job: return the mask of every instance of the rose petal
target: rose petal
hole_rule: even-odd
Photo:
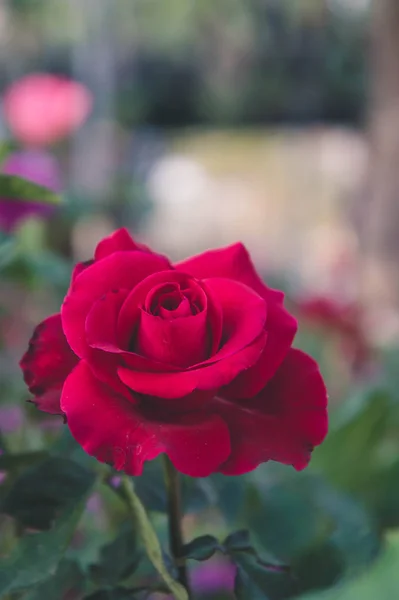
[[[220,343],[222,332],[222,310],[217,298],[212,290],[203,282],[197,282],[185,274],[174,271],[161,271],[149,276],[137,285],[132,291],[121,308],[118,320],[118,338],[120,347],[124,348],[128,348],[131,340],[133,330],[140,317],[140,306],[145,305],[148,295],[152,293],[154,289],[159,288],[161,285],[174,283],[184,285],[192,286],[193,289],[198,287],[198,293],[206,299],[207,305],[208,327],[208,335],[211,341],[210,355],[215,353]],[[150,366],[146,368],[142,360],[149,361],[146,358],[138,359],[131,355],[131,358],[127,358],[127,362],[134,368],[137,362],[143,363],[141,367],[136,367],[140,370],[156,371],[161,370],[155,366]],[[175,369],[174,365],[169,365],[167,371]]]
[[[200,363],[207,357],[209,349],[207,330],[207,314],[206,310],[194,315],[168,320],[150,314],[141,309],[140,314],[140,322],[138,326],[137,350],[138,354],[159,362],[185,368],[191,365]]]
[[[166,452],[177,469],[183,473],[194,477],[207,476],[218,469],[228,456],[230,451],[229,431],[219,416],[200,414],[181,416],[177,422],[148,421],[129,403],[102,384],[95,378],[85,361],[81,361],[68,378],[64,386],[61,404],[67,418],[71,433],[88,454],[96,457],[99,461],[111,463],[117,470],[122,470],[131,475],[141,475],[144,462],[153,459],[162,452]]]
[[[139,396],[143,399],[142,406],[143,412],[150,418],[168,418],[175,413],[183,414],[205,409],[209,409],[209,405],[213,400],[218,390],[214,389],[212,390],[196,390],[185,396],[178,398],[164,398],[153,396]]]
[[[225,357],[222,361],[205,365],[203,362],[198,368],[177,372],[141,372],[122,367],[117,370],[122,382],[136,392],[148,395],[153,395],[164,399],[180,398],[187,396],[195,390],[210,390],[217,389],[228,384],[242,371],[252,366],[258,361],[266,343],[266,333],[262,332],[254,342],[240,351]]]
[[[183,297],[180,302],[176,306],[176,308],[170,309],[163,306],[159,306],[159,315],[162,319],[167,320],[174,319],[191,316],[192,314],[190,303],[187,298]],[[170,294],[168,297],[169,302],[175,301],[175,295]]]
[[[251,398],[260,392],[261,390],[273,376],[289,351],[295,336],[297,329],[297,322],[295,318],[291,316],[281,304],[273,303],[269,303],[266,329],[268,337],[266,345],[258,363],[253,367],[239,374],[237,378],[226,388],[223,391],[223,396],[230,399]]]
[[[122,347],[126,342],[120,342],[115,333],[114,324],[117,321],[120,309],[120,305],[127,290],[119,290],[105,295],[94,303],[86,319],[86,331],[87,341],[90,346],[86,352],[86,359],[96,372],[96,376],[106,383],[112,384],[118,366],[128,366],[133,369],[148,371],[164,371],[166,365],[129,351]],[[168,369],[176,372],[180,369],[169,364]],[[119,392],[123,393],[121,387]]]
[[[227,475],[239,475],[253,470],[261,463],[271,460],[292,465],[299,471],[307,466],[314,446],[320,444],[327,433],[328,424],[327,409],[327,393],[316,362],[309,356],[298,350],[292,348],[273,379],[267,385],[253,400],[240,403],[219,399],[217,410],[229,427],[232,443],[232,453],[220,470]]]
[[[186,275],[173,270],[163,270],[159,269],[158,272],[151,274],[140,282],[131,292],[127,298],[121,309],[118,320],[118,338],[122,347],[127,348],[130,343],[134,327],[137,323],[140,317],[141,307],[146,306],[148,295],[152,296],[152,293],[162,288],[165,284],[190,284],[196,287],[200,287],[199,283]],[[202,287],[199,291],[203,294]]]
[[[63,303],[61,311],[63,327],[66,336],[71,347],[78,356],[82,357],[86,355],[88,347],[85,337],[85,323],[87,315],[94,302],[102,296],[113,289],[133,289],[142,279],[155,272],[169,269],[169,262],[160,256],[136,251],[131,252],[116,252],[90,266],[81,272],[75,280]]]
[[[213,362],[218,361],[244,348],[258,337],[263,330],[266,321],[267,309],[265,300],[246,286],[232,280],[220,278],[206,279],[207,288],[211,290],[221,306],[223,327],[222,332],[222,337],[224,341],[221,345],[220,350],[205,362]]]
[[[146,246],[135,242],[126,228],[121,228],[99,242],[95,251],[95,260],[100,260],[118,251],[139,251],[151,253],[153,252]]]
[[[240,243],[224,248],[209,251],[177,264],[176,268],[199,278],[214,277],[226,277],[243,283],[250,287],[266,300],[268,313],[266,324],[266,330],[268,334],[268,341],[261,362],[251,371],[241,374],[231,387],[225,394],[232,398],[242,397],[251,397],[257,393],[273,375],[289,351],[297,329],[297,322],[286,310],[283,306],[284,294],[265,285],[259,276],[244,245]]]
[[[85,324],[86,339],[89,346],[101,350],[108,352],[114,352],[114,348],[118,346],[117,333],[117,322],[120,309],[129,293],[129,290],[121,289],[119,290],[113,290],[105,294],[99,299],[95,301],[88,313]]]
[[[41,411],[51,414],[57,415],[61,415],[62,411],[60,405],[62,387],[59,389],[52,389],[48,391],[43,393],[42,395],[37,396],[27,401],[33,404]]]
[[[92,260],[86,260],[88,261],[81,262],[76,264],[72,272],[71,281],[72,285],[73,284],[75,280],[80,274],[82,272],[94,263],[94,261]]]
[[[58,401],[60,391],[66,378],[79,360],[69,347],[62,329],[61,318],[59,313],[48,318],[37,326],[29,343],[29,348],[20,361],[20,366],[23,372],[24,379],[30,390],[37,398],[35,402],[40,410],[52,413],[60,413],[59,404],[57,409],[57,395],[49,392],[58,391]]]
[[[119,341],[116,330],[116,325],[121,307],[129,292],[125,290],[114,290],[103,296],[94,303],[88,314],[85,327],[87,342],[94,351],[86,353],[86,359],[95,370],[98,378],[107,383],[112,384],[113,379],[109,379],[112,372],[116,373],[117,366],[128,366],[133,369],[149,371],[165,371],[165,364],[129,351],[122,346],[127,344],[126,340]],[[179,370],[178,366],[168,365],[169,370]],[[104,379],[103,374],[109,375]],[[119,356],[109,356],[114,354]]]
[[[243,283],[255,291],[266,300],[270,300],[272,295],[274,301],[283,301],[284,293],[268,288],[261,279],[257,273],[247,250],[242,243],[237,243],[225,248],[211,250],[187,259],[175,265],[175,269],[189,274],[199,279],[218,278],[227,278]]]
[[[217,339],[222,335],[226,340],[218,352],[205,361],[201,365],[218,361],[244,348],[259,336],[263,328],[266,318],[266,303],[261,297],[246,286],[234,281],[217,278],[204,281],[204,287],[207,291],[207,297],[212,308],[211,324],[215,329]],[[187,275],[176,271],[163,271],[148,277],[133,289],[121,309],[118,322],[118,337],[123,347],[127,347],[132,330],[139,317],[140,305],[144,304],[147,295],[153,287],[163,282],[168,283],[175,281],[183,283],[187,281]],[[222,324],[222,332],[220,332],[220,324]]]

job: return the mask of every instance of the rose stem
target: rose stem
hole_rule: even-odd
[[[191,599],[191,595],[186,565],[186,561],[183,555],[182,515],[180,479],[179,474],[166,454],[164,454],[164,474],[167,496],[169,535],[170,550],[175,562],[177,566],[178,580],[186,589]]]

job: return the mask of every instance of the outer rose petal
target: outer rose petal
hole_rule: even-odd
[[[266,300],[268,313],[266,324],[266,330],[268,334],[268,341],[262,358],[258,365],[239,376],[225,393],[229,398],[251,397],[257,394],[273,375],[289,351],[297,329],[297,322],[283,307],[284,293],[267,287],[257,273],[247,250],[241,242],[221,249],[208,251],[179,263],[176,268],[199,278],[227,277],[243,283],[250,287]]]
[[[39,396],[37,396],[33,399],[27,401],[32,403],[41,411],[51,414],[58,415],[62,414],[62,411],[60,407],[61,394],[62,388],[58,389],[52,389]]]
[[[129,293],[129,291],[124,289],[118,289],[105,294],[99,299],[94,302],[88,313],[85,324],[86,338],[87,343],[92,347],[107,352],[113,352],[113,349],[118,346],[117,333],[117,320],[120,309]]]
[[[75,280],[80,274],[82,272],[93,264],[94,260],[88,260],[83,262],[77,263],[73,269],[71,279],[71,284],[73,284]]]
[[[295,318],[291,316],[281,304],[271,303],[268,306],[268,316],[266,326],[268,338],[265,348],[258,363],[253,367],[239,374],[237,378],[223,391],[223,396],[230,399],[251,398],[260,392],[265,385],[273,376],[283,361],[290,349],[297,330],[297,322]]]
[[[153,253],[147,246],[141,244],[137,244],[132,238],[126,228],[122,228],[100,241],[95,250],[95,260],[100,260],[118,251],[139,251]]]
[[[216,470],[227,458],[230,452],[230,443],[228,429],[220,416],[197,413],[193,415],[175,416],[178,420],[174,422],[147,420],[134,406],[96,379],[85,361],[81,361],[68,378],[63,389],[61,405],[67,417],[71,433],[88,454],[95,456],[99,461],[111,463],[117,469],[133,475],[141,474],[144,462],[153,459],[161,453],[166,452],[177,469],[183,473],[196,477],[207,476]]]
[[[307,466],[314,446],[319,445],[327,434],[328,425],[327,408],[327,393],[316,362],[309,356],[298,350],[292,349],[274,377],[260,393],[253,400],[240,403],[219,400],[218,411],[228,425],[232,442],[232,453],[220,471],[228,475],[239,475],[253,470],[261,463],[271,460],[293,465],[299,471]]]
[[[282,302],[284,295],[283,293],[269,288],[265,285],[257,273],[247,250],[242,243],[237,243],[227,247],[214,250],[210,250],[203,253],[187,259],[174,266],[180,271],[185,272],[199,279],[205,279],[217,277],[228,278],[243,283],[254,290],[262,297],[268,301],[272,300]]]
[[[29,388],[30,392],[36,396],[34,402],[40,410],[55,414],[60,413],[59,400],[60,391],[66,378],[79,360],[69,347],[62,329],[60,313],[48,318],[37,326],[29,343],[29,348],[20,361],[20,366],[23,372],[25,381]]]
[[[69,344],[76,354],[82,358],[86,355],[88,346],[85,337],[85,323],[88,312],[95,301],[105,294],[113,289],[132,289],[144,278],[155,272],[169,269],[169,261],[161,256],[137,251],[123,252],[118,251],[86,268],[76,278],[64,301],[61,311],[63,328]]]

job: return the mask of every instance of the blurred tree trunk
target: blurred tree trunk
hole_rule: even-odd
[[[362,224],[360,235],[365,263],[364,278],[364,290],[367,300],[373,304],[381,303],[391,307],[399,308],[399,0],[373,0],[372,9],[370,56],[370,95],[369,130],[370,152],[367,195],[369,202],[364,204],[364,198],[360,208]]]

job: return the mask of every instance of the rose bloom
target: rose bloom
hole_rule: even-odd
[[[5,92],[3,106],[5,119],[15,137],[21,142],[29,146],[45,146],[65,137],[80,127],[89,115],[92,107],[92,97],[88,89],[83,85],[68,78],[45,73],[34,73],[26,76],[13,83]]]
[[[7,157],[1,169],[3,174],[18,176],[37,184],[48,188],[55,192],[60,192],[62,187],[61,180],[61,173],[57,160],[50,154],[44,151],[28,151],[14,152]],[[0,197],[0,229],[9,232],[13,231],[22,221],[29,217],[35,216],[45,218],[49,217],[55,211],[55,206],[47,204],[41,204],[37,202],[28,202],[20,200],[9,199],[6,197]]]
[[[144,462],[166,453],[178,471],[194,477],[206,476],[218,471],[228,475],[238,475],[252,470],[265,461],[274,460],[302,469],[308,464],[313,448],[322,442],[327,432],[327,396],[324,384],[315,361],[304,353],[291,347],[298,323],[283,307],[283,294],[267,287],[258,276],[244,246],[240,244],[209,251],[174,265],[165,257],[135,243],[124,228],[98,243],[93,260],[77,265],[60,313],[47,318],[36,329],[21,363],[24,376],[38,408],[46,412],[63,414],[74,437],[87,453],[131,475],[141,475]]]

